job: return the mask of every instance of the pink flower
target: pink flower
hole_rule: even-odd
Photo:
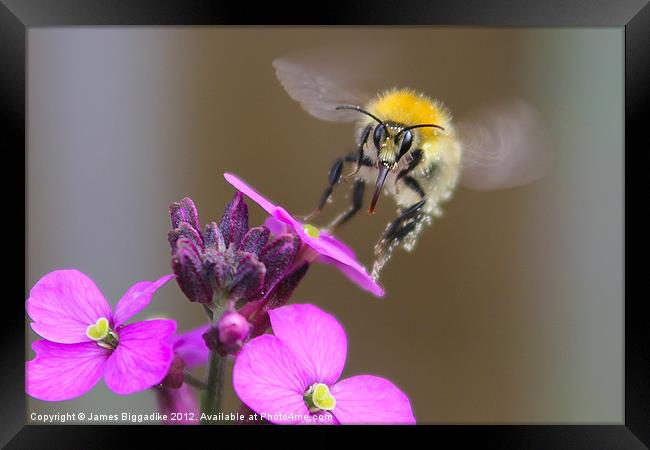
[[[187,370],[203,364],[207,363],[209,355],[209,350],[206,346],[202,335],[209,329],[209,325],[205,324],[185,333],[175,335],[172,339],[173,348],[175,355],[181,357],[184,362]]]
[[[408,397],[387,379],[369,375],[361,375],[338,381],[344,367],[347,350],[347,339],[341,324],[331,315],[310,304],[288,305],[268,312],[274,335],[263,335],[252,340],[244,346],[236,360],[233,371],[233,385],[239,399],[263,418],[274,423],[297,424],[319,423],[348,424],[414,424],[415,420]]]
[[[206,364],[209,356],[209,351],[204,342],[202,335],[209,329],[209,325],[204,325],[185,333],[176,335],[171,339],[174,353],[174,364],[161,386],[155,389],[156,396],[160,412],[166,415],[167,419],[162,421],[163,424],[198,424],[200,420],[200,410],[197,396],[192,387],[183,382],[183,372],[196,366]],[[178,372],[173,369],[174,365],[178,366]],[[172,413],[176,414],[172,420]],[[178,378],[181,382],[176,382]],[[167,381],[171,378],[171,382]]]
[[[48,401],[68,400],[82,395],[87,392],[103,377],[106,384],[114,393],[124,395],[147,389],[161,382],[168,372],[173,356],[170,339],[177,325],[171,320],[151,320],[125,325],[126,321],[146,307],[150,302],[153,294],[174,275],[167,275],[154,282],[140,281],[127,290],[113,311],[93,281],[86,275],[76,270],[57,270],[42,277],[32,289],[26,304],[26,310],[32,321],[32,329],[44,339],[34,342],[32,347],[36,354],[34,359],[26,363],[26,392],[33,397]]]
[[[269,229],[276,234],[290,230],[299,236],[305,246],[314,253],[313,258],[323,263],[334,265],[340,270],[352,281],[363,289],[381,298],[384,294],[383,288],[372,279],[363,265],[357,260],[353,250],[327,232],[318,229],[312,225],[303,223],[297,220],[283,208],[272,203],[235,175],[225,172],[224,178],[239,191],[246,195],[255,202],[271,216],[266,224]]]

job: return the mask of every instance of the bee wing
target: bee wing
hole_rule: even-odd
[[[488,108],[457,124],[457,131],[463,146],[463,162],[461,176],[461,185],[476,190],[504,189],[530,183],[545,175],[550,162],[550,144],[544,131],[536,110],[524,100],[513,100],[506,103]]]
[[[346,110],[336,110],[336,106],[347,105],[363,106],[371,97],[368,92],[373,92],[369,86],[377,73],[382,73],[383,62],[381,56],[390,50],[384,48],[380,50],[361,46],[353,46],[346,49],[314,49],[308,53],[282,57],[272,61],[276,76],[290,97],[300,103],[303,109],[313,116],[323,120],[341,122],[350,122],[360,119],[357,112]]]

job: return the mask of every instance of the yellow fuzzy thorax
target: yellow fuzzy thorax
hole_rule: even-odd
[[[368,104],[367,110],[384,121],[393,122],[409,126],[420,124],[434,124],[439,125],[445,128],[449,128],[450,115],[441,104],[425,95],[409,89],[392,89],[382,93],[375,99]],[[436,133],[435,129],[429,128],[422,128],[417,130],[424,137],[431,137]]]

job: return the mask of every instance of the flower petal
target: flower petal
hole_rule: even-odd
[[[312,378],[321,383],[332,385],[338,380],[344,368],[347,350],[347,339],[343,328],[335,317],[310,304],[294,304],[274,309],[269,311],[270,319],[273,333],[297,355]]]
[[[52,342],[45,340],[40,340],[32,343],[32,348],[36,353],[36,357],[32,360],[27,362],[25,377],[27,394],[38,399],[48,401],[59,401],[68,400],[83,395],[95,386],[103,374],[103,366],[111,352],[99,346],[94,342],[86,342],[71,344],[64,344]]]
[[[373,280],[364,267],[359,264],[352,265],[343,263],[339,260],[323,255],[318,258],[318,262],[335,266],[351,281],[363,289],[371,293],[377,297],[384,297],[384,290],[378,283]]]
[[[239,191],[247,196],[270,214],[274,216],[274,211],[276,206],[256,191],[250,186],[242,180],[236,176],[230,173],[224,173],[224,178],[233,186]]]
[[[73,270],[57,270],[49,273],[42,277],[30,291],[30,296],[26,302],[26,309],[29,316],[34,321],[31,325],[33,330],[42,337],[52,342],[65,343],[76,343],[90,341],[86,334],[86,330],[89,325],[94,325],[99,318],[104,317],[112,322],[112,315],[110,306],[94,282],[86,275],[79,271]]]
[[[264,225],[268,228],[272,235],[276,236],[282,234],[289,233],[292,227],[281,221],[272,216],[268,216],[265,221]]]
[[[275,219],[285,224],[293,229],[295,233],[299,235],[302,241],[321,254],[326,255],[346,263],[358,263],[354,251],[349,247],[325,231],[319,231],[318,237],[311,237],[305,230],[305,224],[297,220],[287,211],[281,207],[277,207],[274,215]]]
[[[353,249],[352,249],[345,244],[326,232],[320,232],[319,240],[324,243],[323,244],[328,246],[329,248],[334,249],[337,253],[342,254],[356,261],[356,255]]]
[[[161,319],[141,322],[128,325],[118,330],[119,338],[119,344],[108,359],[105,366],[105,383],[113,391],[118,394],[124,395],[147,389],[161,382],[169,370],[173,357],[173,352],[170,339],[176,327],[175,321]]]
[[[266,419],[274,423],[287,423],[291,424],[300,423],[309,412],[302,395],[313,382],[311,378],[296,355],[277,337],[269,335],[263,335],[252,340],[244,346],[235,361],[233,372],[233,388],[242,402]]]
[[[331,392],[336,400],[336,406],[332,412],[341,424],[416,424],[408,397],[390,381],[380,377],[369,375],[362,375],[349,378],[341,381],[331,388]]]
[[[182,358],[188,369],[200,365],[208,363],[209,351],[205,344],[202,336],[211,326],[206,324],[185,333],[175,335],[172,339],[172,344],[174,353]]]
[[[280,207],[278,207],[275,214],[275,218],[291,226],[299,236],[303,243],[309,246],[321,255],[318,261],[328,264],[333,265],[340,269],[347,277],[361,288],[370,292],[379,298],[385,294],[383,288],[370,276],[365,268],[357,259],[353,251],[344,244],[324,231],[320,232],[319,237],[313,237],[306,233],[304,229],[304,225],[300,222],[295,220],[287,211]]]
[[[141,281],[130,287],[120,300],[116,306],[114,316],[114,327],[117,327],[142,310],[147,307],[156,291],[174,277],[173,273],[162,277],[155,281]]]

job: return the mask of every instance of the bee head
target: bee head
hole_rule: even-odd
[[[413,143],[413,133],[409,130],[398,124],[386,122],[380,122],[375,127],[373,133],[373,143],[377,151],[377,167],[379,171],[374,192],[370,206],[369,212],[373,214],[380,193],[386,178],[389,172],[395,170],[397,163],[401,157],[409,151]]]
[[[373,142],[377,151],[378,160],[381,165],[387,165],[392,169],[399,159],[409,151],[413,143],[413,133],[409,130],[398,124],[388,123],[383,122],[376,125],[373,134]]]
[[[425,127],[431,127],[445,130],[441,126],[433,124],[421,124],[406,126],[397,123],[384,121],[367,111],[358,106],[350,105],[336,107],[337,110],[345,109],[349,109],[357,111],[370,117],[377,122],[372,134],[373,143],[377,152],[377,164],[378,174],[375,189],[369,210],[370,213],[373,213],[380,193],[388,173],[396,169],[398,161],[411,149],[414,140],[413,129]]]

